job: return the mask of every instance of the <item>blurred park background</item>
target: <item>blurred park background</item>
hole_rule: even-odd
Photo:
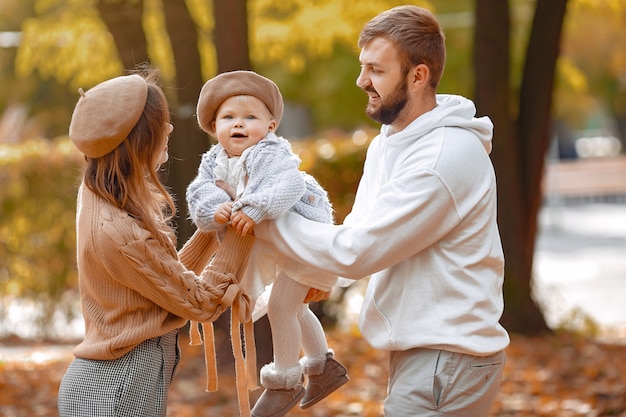
[[[329,191],[338,223],[349,212],[367,147],[379,127],[365,116],[366,95],[354,85],[360,68],[356,43],[361,26],[382,10],[408,2],[430,8],[438,16],[447,38],[447,64],[439,92],[465,95],[476,102],[478,115],[490,115],[495,126],[493,157],[499,188],[499,220],[506,260],[504,325],[515,335],[511,354],[530,355],[533,345],[538,363],[569,341],[551,339],[557,334],[583,338],[593,345],[574,345],[583,352],[591,346],[616,346],[626,341],[626,155],[626,0],[440,0],[420,1],[360,0],[0,0],[0,368],[9,376],[12,347],[64,343],[62,362],[82,330],[75,263],[75,200],[83,158],[68,141],[67,130],[79,87],[86,89],[145,62],[160,69],[175,128],[170,144],[170,161],[162,174],[177,198],[179,213],[176,223],[180,245],[194,232],[184,203],[184,189],[195,175],[201,155],[212,143],[196,124],[195,105],[202,83],[219,72],[250,68],[276,81],[286,101],[286,112],[278,133],[288,138],[308,171]],[[513,407],[510,414],[500,408],[500,415],[626,415],[625,383],[612,381],[593,399],[581,404],[552,399],[543,413],[523,414],[517,403],[530,401],[509,395],[499,403]],[[353,325],[363,285],[355,285],[314,307],[338,338],[349,337],[357,352],[366,352]],[[541,392],[548,378],[534,373],[520,378]],[[4,407],[0,397],[0,415],[55,415]],[[260,343],[260,360],[270,357],[268,340]],[[319,415],[373,415],[358,407],[354,414],[327,413]],[[514,359],[507,383],[513,383],[513,370],[524,366]],[[594,368],[601,376],[614,375],[604,369],[608,362]],[[610,399],[611,406],[597,405],[598,398]],[[267,324],[259,324],[259,335],[267,334]],[[10,384],[0,378],[3,390]]]

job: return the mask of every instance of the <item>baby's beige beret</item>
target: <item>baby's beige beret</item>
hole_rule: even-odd
[[[209,134],[214,135],[212,123],[215,119],[218,108],[227,98],[240,95],[249,95],[257,98],[264,102],[279,126],[283,113],[284,103],[279,89],[273,81],[252,71],[244,71],[240,70],[223,73],[211,79],[205,83],[201,90],[197,106],[197,117],[200,127]]]
[[[77,148],[88,157],[99,158],[111,152],[126,139],[141,117],[147,101],[148,87],[144,78],[136,74],[121,76],[105,81],[84,92],[79,89],[81,95],[74,109],[69,129],[69,137]]]

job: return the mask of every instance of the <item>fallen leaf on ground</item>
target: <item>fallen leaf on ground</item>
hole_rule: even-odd
[[[608,344],[564,333],[535,337],[512,335],[512,342],[507,351],[507,363],[500,392],[490,417],[626,417],[626,345]],[[60,381],[72,358],[70,345],[30,345],[24,342],[5,340],[0,343],[0,417],[57,417],[56,398]],[[385,397],[388,367],[387,354],[371,348],[360,335],[330,329],[327,333],[329,344],[335,351],[336,356],[349,370],[350,382],[310,409],[302,410],[297,407],[288,415],[315,417],[382,417],[381,407]],[[185,332],[181,332],[180,343],[182,358],[170,392],[168,404],[168,417],[239,416],[233,371],[221,370],[219,377],[219,391],[211,393],[205,392],[206,380],[202,346],[189,346]],[[261,389],[250,393],[251,403],[260,395]]]

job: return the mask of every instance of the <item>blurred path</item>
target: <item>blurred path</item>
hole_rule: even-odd
[[[601,336],[626,342],[626,201],[611,203],[554,203],[543,206],[539,218],[539,227],[534,262],[534,281],[536,298],[542,305],[548,325],[554,328],[559,327],[589,329],[597,325]]]

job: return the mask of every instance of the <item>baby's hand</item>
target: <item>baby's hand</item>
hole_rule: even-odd
[[[214,217],[215,221],[219,224],[227,224],[231,219],[231,215],[233,204],[233,202],[227,202],[218,206],[215,212]]]
[[[239,210],[232,214],[231,219],[231,225],[235,230],[237,232],[243,236],[249,233],[252,234],[255,224],[254,220],[253,220],[242,211]]]

